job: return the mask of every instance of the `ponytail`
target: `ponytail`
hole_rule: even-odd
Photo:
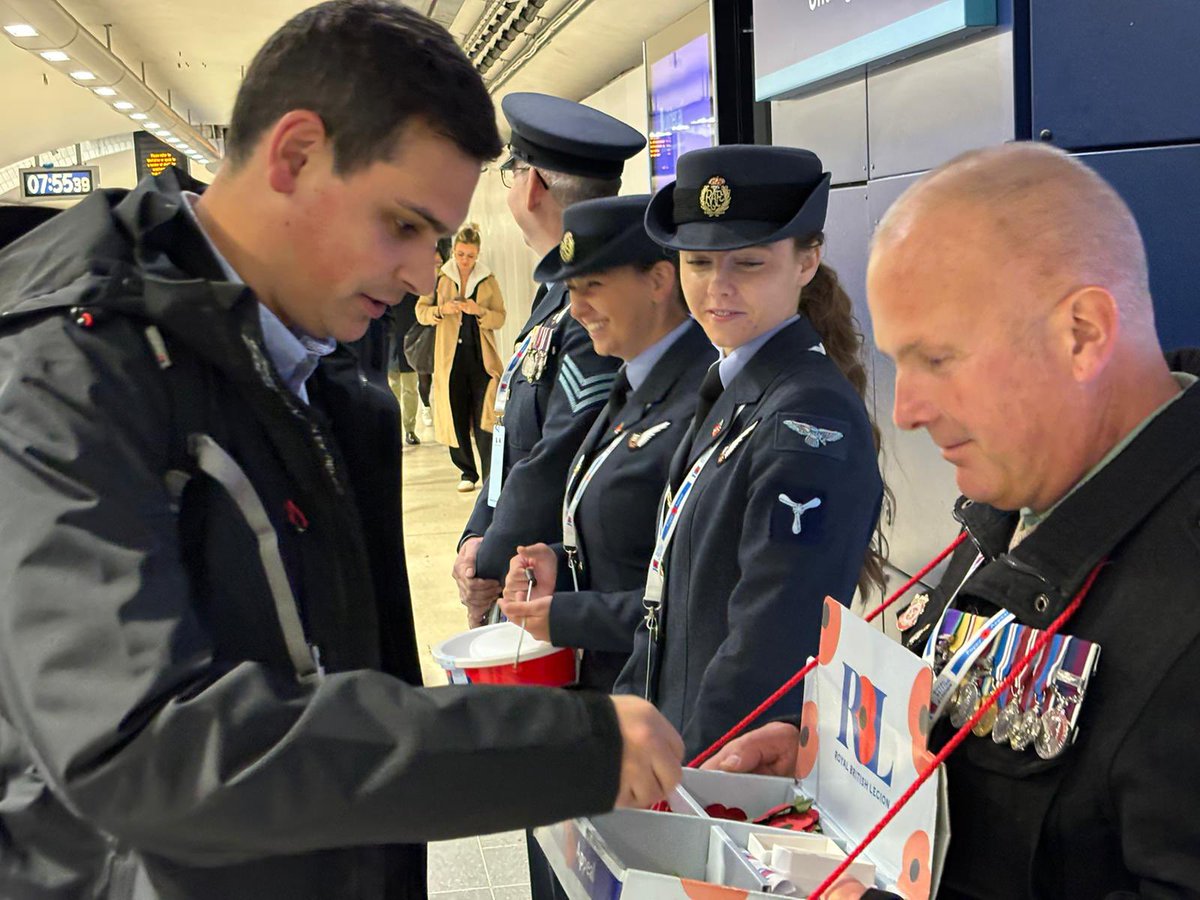
[[[862,355],[864,339],[853,313],[853,302],[842,286],[834,269],[822,261],[811,281],[803,288],[799,300],[798,311],[807,318],[821,338],[827,355],[839,368],[865,403],[868,378]],[[875,535],[865,557],[858,585],[864,600],[875,587],[882,593],[887,585],[884,567],[887,555],[887,542],[882,529],[890,525],[894,517],[894,494],[885,482],[883,506]],[[867,410],[876,453],[882,456],[881,432]],[[811,249],[824,243],[824,235],[819,233],[810,239],[796,242],[797,249]]]

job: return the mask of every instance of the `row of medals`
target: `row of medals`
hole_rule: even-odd
[[[524,359],[521,364],[521,371],[526,381],[532,383],[540,379],[544,372],[548,361],[550,344],[554,329],[543,325],[538,325]]]
[[[1059,756],[1070,743],[1072,727],[1067,711],[1068,699],[1066,692],[1054,683],[1046,692],[1048,696],[1034,695],[1028,708],[1022,710],[1020,700],[1027,675],[1015,682],[1002,709],[999,702],[992,705],[971,730],[978,737],[990,736],[997,745],[1007,744],[1014,750],[1023,752],[1033,745],[1038,756],[1047,760]],[[948,716],[954,728],[962,728],[982,705],[993,688],[1007,673],[997,673],[996,661],[989,659],[977,662],[951,699]],[[949,634],[938,639],[938,654],[939,670],[949,658]],[[1079,681],[1071,672],[1055,673],[1055,680],[1068,684]],[[1031,663],[1029,673],[1036,667]]]

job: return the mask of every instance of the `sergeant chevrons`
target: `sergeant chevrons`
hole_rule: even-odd
[[[463,535],[483,535],[476,563],[477,576],[502,581],[517,545],[540,542],[554,543],[561,539],[561,505],[566,478],[573,457],[603,406],[621,360],[597,356],[586,330],[567,314],[553,331],[541,375],[531,383],[519,368],[513,378],[504,413],[505,439],[502,488],[495,508],[488,506],[486,492],[481,492]],[[564,284],[554,284],[540,300],[522,330],[519,340],[564,309],[570,298]]]

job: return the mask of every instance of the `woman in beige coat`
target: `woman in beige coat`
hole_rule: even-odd
[[[458,491],[471,492],[480,478],[480,466],[485,483],[489,473],[495,396],[503,365],[497,349],[494,332],[505,322],[505,308],[496,277],[478,259],[481,240],[477,226],[464,226],[455,237],[452,257],[441,267],[434,296],[420,298],[416,310],[418,322],[436,326],[433,381],[434,426],[436,439],[449,447],[452,460],[461,473]],[[471,444],[473,435],[480,459],[477,467]]]

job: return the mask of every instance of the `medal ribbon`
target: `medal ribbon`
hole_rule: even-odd
[[[999,682],[1009,671],[1015,658],[1021,649],[1021,631],[1020,626],[1013,624],[1005,628],[997,643],[996,650],[993,656],[993,683]]]
[[[539,329],[535,327],[522,341],[514,352],[501,376],[497,389],[494,408],[496,415],[502,419],[505,410],[512,380],[523,359],[529,350],[535,333]]]
[[[1015,614],[1006,609],[1002,609],[986,621],[984,625],[963,643],[935,678],[931,693],[932,719],[935,723],[943,714],[958,687],[967,677],[976,660],[983,654],[1002,631],[1015,620]]]
[[[922,655],[923,661],[933,666],[935,655],[937,638],[940,636],[945,619],[961,589],[984,562],[984,558],[981,552],[977,556],[945,605],[935,626],[931,631]]]
[[[538,342],[534,349],[545,349],[549,344],[552,333],[570,307],[562,309],[552,317],[548,326],[539,325],[534,327],[524,338],[518,346],[502,374],[497,389],[494,410],[497,416],[502,419],[505,410],[512,381],[521,363],[530,350],[535,338]],[[543,331],[546,336],[542,337]]]
[[[1032,708],[1033,700],[1044,696],[1044,686],[1048,684],[1050,676],[1055,672],[1061,663],[1068,638],[1056,635],[1049,644],[1043,654],[1037,661],[1034,667],[1032,676],[1021,698],[1021,710]]]

